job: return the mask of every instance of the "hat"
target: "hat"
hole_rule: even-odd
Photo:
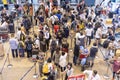
[[[88,50],[86,49],[84,49],[84,53],[88,53]]]
[[[84,50],[84,47],[82,46],[80,46],[80,50]]]

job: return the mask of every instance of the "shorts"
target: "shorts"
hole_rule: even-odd
[[[94,61],[95,57],[88,57],[89,62],[90,61]]]
[[[100,40],[100,38],[96,38],[96,40]]]

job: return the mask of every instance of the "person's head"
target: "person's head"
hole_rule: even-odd
[[[66,55],[65,54],[65,52],[62,52],[62,56]]]
[[[57,54],[59,54],[60,48],[61,47],[57,46],[56,49]]]
[[[69,62],[67,66],[68,69],[71,69],[72,67],[72,63]]]
[[[94,77],[97,73],[97,71],[95,70],[93,70],[93,75]]]
[[[81,35],[83,35],[83,32],[80,32]]]
[[[31,40],[31,38],[32,37],[28,36],[28,40]]]
[[[32,7],[32,4],[28,5],[31,7]]]
[[[19,31],[22,29],[19,27],[18,30]]]
[[[15,37],[14,36],[14,34],[11,34],[11,38]]]
[[[48,58],[47,62],[50,63],[52,62],[51,58]]]
[[[94,41],[93,46],[97,46],[97,45]]]
[[[34,34],[34,37],[37,38],[37,34]]]

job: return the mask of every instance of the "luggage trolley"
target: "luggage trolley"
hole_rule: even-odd
[[[0,39],[3,41],[9,40],[7,39],[9,38],[8,33],[9,33],[8,28],[4,27],[0,27]]]

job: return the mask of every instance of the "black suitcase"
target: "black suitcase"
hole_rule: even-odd
[[[45,41],[41,41],[40,44],[40,50],[44,52],[46,52],[46,45]]]

